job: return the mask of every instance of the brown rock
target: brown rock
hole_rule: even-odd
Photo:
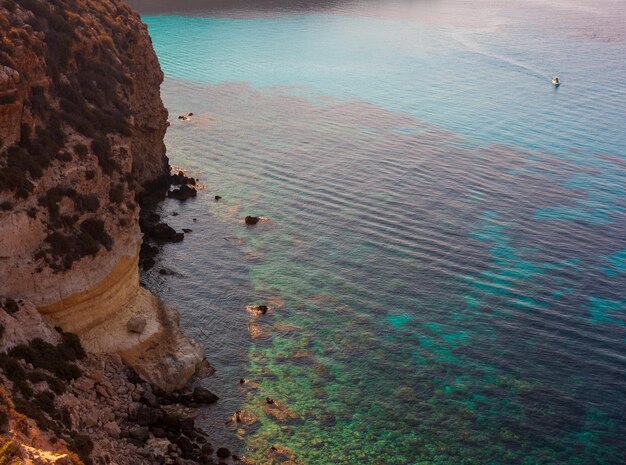
[[[230,456],[231,455],[230,450],[224,447],[219,447],[221,448],[218,448],[216,453],[217,457],[222,458],[226,458]]]
[[[267,305],[248,305],[246,308],[247,311],[255,315],[264,315],[268,312],[269,308]]]
[[[232,416],[230,421],[240,425],[249,426],[254,424],[258,421],[258,417],[251,412],[246,410],[239,410]]]
[[[272,445],[269,450],[269,454],[279,460],[283,461],[288,460],[293,461],[297,458],[297,454],[293,451],[285,447],[278,445]]]
[[[127,330],[132,333],[142,334],[145,329],[147,324],[146,318],[142,316],[137,315],[129,319],[127,323]]]
[[[162,406],[162,410],[168,415],[176,419],[180,422],[184,422],[190,420],[194,420],[198,417],[199,413],[198,409],[192,407],[188,407],[180,404],[174,404],[170,405],[166,405]]]
[[[112,421],[103,425],[103,430],[110,436],[114,438],[118,438],[121,432],[121,430],[119,426],[116,422]]]
[[[193,392],[192,398],[193,402],[201,404],[209,404],[217,402],[219,399],[219,397],[205,388],[201,387],[196,387]]]

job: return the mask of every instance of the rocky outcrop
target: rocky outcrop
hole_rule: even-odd
[[[118,0],[31,0],[24,2],[0,1],[0,274],[2,295],[31,302],[53,324],[78,335],[88,351],[95,353],[118,353],[146,379],[166,391],[182,386],[195,372],[203,360],[202,348],[179,332],[175,309],[167,308],[139,284],[138,257],[142,241],[137,198],[147,187],[169,179],[169,167],[163,141],[168,117],[158,90],[163,77],[146,28],[138,16]],[[146,322],[141,332],[128,332],[127,321],[136,317]]]
[[[133,133],[131,140],[131,151],[133,155],[133,172],[139,187],[169,174],[169,166],[165,151],[164,137],[167,127],[168,112],[163,105],[160,95],[160,85],[163,80],[163,75],[145,26],[140,24],[140,33],[130,41],[129,54],[137,69],[141,74],[142,83],[136,83],[134,91],[131,95],[130,102],[134,117]]]
[[[196,182],[179,174],[171,178],[163,141],[168,117],[158,92],[163,76],[146,29],[139,17],[118,0],[1,0],[0,13],[0,463],[75,464],[96,463],[139,464],[212,463],[213,449],[185,411],[197,404],[215,402],[218,398],[204,389],[174,394],[195,374],[210,374],[201,345],[181,334],[177,312],[140,285],[138,263],[142,242],[139,199],[164,197],[169,183],[175,181],[186,188]],[[156,234],[172,241],[172,230],[156,225]],[[172,399],[189,406],[168,405]],[[180,240],[184,234],[174,232],[173,238]]]
[[[53,330],[30,302],[0,298],[0,370],[0,462],[51,465],[116,464],[120,465],[177,464],[212,464],[217,456],[203,431],[196,427],[197,405],[216,401],[217,397],[202,387],[167,395],[157,392],[125,365],[119,355],[85,353],[74,335]]]

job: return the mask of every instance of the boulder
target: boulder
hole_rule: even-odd
[[[183,171],[180,171],[176,174],[174,174],[170,175],[170,184],[175,186],[192,185],[196,185],[196,180],[192,177],[186,177]]]
[[[165,438],[166,436],[166,432],[163,428],[157,427],[151,427],[150,430],[154,437],[157,438]]]
[[[153,392],[150,384],[146,383],[143,385],[144,389],[141,397],[141,401],[145,404],[151,407],[155,408],[159,407],[159,400]]]
[[[159,318],[163,331],[146,340],[140,347],[121,352],[122,359],[129,366],[145,381],[167,394],[183,388],[203,364],[204,356],[204,347],[198,342],[183,335],[179,328],[179,316],[174,308],[159,301]]]
[[[202,458],[208,459],[213,454],[214,450],[211,445],[210,443],[207,443],[203,445],[202,444],[200,453]]]
[[[171,405],[164,405],[162,408],[166,414],[167,424],[172,426],[177,425],[194,420],[198,417],[199,411],[195,408],[189,407],[179,404],[173,404]]]
[[[127,330],[132,333],[136,333],[139,334],[143,333],[146,327],[147,323],[146,318],[139,315],[137,315],[130,318],[127,323]]]
[[[222,458],[226,458],[230,456],[231,455],[230,450],[224,447],[219,447],[221,448],[218,448],[216,453],[217,457]]]
[[[163,417],[163,412],[159,409],[146,406],[142,405],[139,409],[137,413],[137,423],[141,426],[149,426],[157,424]]]
[[[184,238],[184,233],[179,233],[175,231],[172,227],[165,223],[159,223],[155,224],[147,225],[144,229],[145,234],[149,237],[157,241],[162,242],[181,242]]]
[[[150,436],[150,432],[148,428],[146,427],[135,427],[130,429],[128,433],[131,438],[141,442],[144,443],[148,440]]]
[[[195,188],[183,185],[178,188],[168,191],[168,197],[183,201],[197,196],[197,191]]]
[[[217,402],[219,397],[207,389],[202,387],[196,387],[193,392],[192,398],[193,402],[200,404],[209,404]]]
[[[120,436],[121,430],[119,426],[116,422],[112,421],[103,425],[103,430],[110,436],[114,438],[118,438]]]
[[[193,457],[192,452],[194,448],[194,445],[190,439],[185,436],[181,436],[176,439],[175,443],[181,450],[182,454],[184,458],[189,459]]]
[[[253,216],[246,216],[244,219],[245,224],[248,225],[255,225],[259,222],[260,218],[261,217]]]

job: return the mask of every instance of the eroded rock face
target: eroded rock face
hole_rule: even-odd
[[[178,405],[166,405],[168,399],[154,394],[151,386],[143,381],[123,363],[119,355],[85,353],[72,335],[53,329],[30,302],[15,301],[0,296],[0,322],[4,333],[0,339],[0,437],[3,447],[2,462],[47,465],[55,464],[78,465],[83,463],[133,465],[173,464],[181,454],[189,465],[211,463],[212,447],[206,440],[198,443],[197,438],[207,436],[196,425],[197,410]],[[41,350],[50,355],[41,357],[32,354]]]
[[[31,302],[23,301],[12,301],[6,298],[0,297],[0,324],[4,329],[0,338],[0,353],[3,353],[12,348],[19,345],[27,344],[32,340],[38,338],[46,342],[53,344],[57,344],[60,339],[59,334],[51,329],[44,321],[42,316]],[[8,302],[15,302],[16,310],[11,310]]]
[[[158,90],[163,77],[145,25],[120,1],[34,0],[7,10],[8,2],[0,4],[0,191],[0,203],[10,206],[0,211],[0,268],[3,272],[3,293],[33,301],[39,308],[53,305],[104,281],[121,260],[135,260],[141,242],[135,193],[146,183],[170,176],[163,138],[167,125],[167,115]]]
[[[122,358],[128,365],[132,366],[141,377],[153,385],[168,393],[184,387],[188,381],[202,366],[204,358],[204,349],[199,343],[183,335],[178,326],[178,315],[174,308],[157,301],[157,312],[156,317],[159,324],[159,330],[139,343],[121,352]]]
[[[6,146],[12,144],[19,140],[21,120],[23,104],[23,93],[22,86],[20,86],[21,78],[18,71],[7,66],[1,65],[0,68],[0,138]]]
[[[158,299],[139,285],[138,256],[142,241],[136,197],[147,185],[170,177],[163,139],[167,125],[167,113],[161,100],[159,86],[164,78],[146,28],[138,16],[119,0],[31,0],[27,2],[0,2],[0,206],[0,291],[8,297],[29,301],[54,324],[79,335],[85,347],[93,353],[125,353],[128,363],[137,363],[137,372],[166,391],[189,380],[202,360],[202,347],[180,334],[174,309],[164,313]],[[136,314],[146,321],[142,331],[129,333],[126,322]],[[143,350],[151,349],[150,357],[141,356]],[[159,370],[158,376],[149,370]]]

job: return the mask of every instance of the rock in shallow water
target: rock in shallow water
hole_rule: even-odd
[[[217,402],[219,399],[219,397],[207,389],[202,387],[196,387],[193,392],[192,399],[195,402],[201,404],[208,404]]]
[[[261,217],[253,216],[246,216],[244,219],[245,224],[248,225],[255,225],[259,222],[260,218]]]
[[[176,189],[168,191],[168,197],[183,201],[197,196],[197,191],[195,188],[184,185]]]
[[[148,237],[160,242],[181,242],[184,238],[184,233],[178,233],[170,226],[165,223],[158,223],[153,225],[148,225],[144,228],[144,232]]]
[[[256,315],[262,315],[266,314],[269,309],[267,305],[250,305],[245,308],[250,312]]]
[[[230,452],[229,449],[223,447],[219,447],[221,448],[218,448],[216,453],[217,457],[222,458],[226,458],[230,456]]]

